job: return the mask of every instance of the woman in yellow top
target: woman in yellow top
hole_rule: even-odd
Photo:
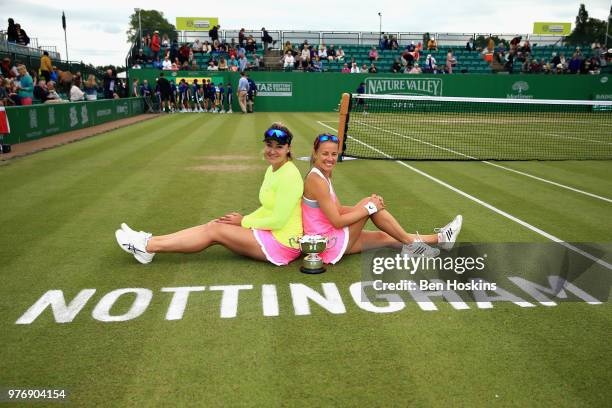
[[[221,244],[236,253],[263,261],[268,261],[276,265],[285,265],[300,256],[300,250],[290,247],[289,238],[302,236],[301,197],[303,193],[303,182],[300,172],[291,160],[291,149],[292,134],[283,124],[275,123],[264,133],[264,157],[269,164],[258,196],[262,206],[249,215],[243,216],[237,213],[231,213],[203,225],[197,226],[168,235],[154,236],[149,233],[133,231],[124,222],[116,233],[117,242],[122,249],[131,254],[142,264],[150,263],[157,252],[173,252],[190,253],[202,251],[212,245]]]

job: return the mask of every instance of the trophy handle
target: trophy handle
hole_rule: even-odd
[[[337,242],[337,237],[334,236],[334,237],[327,242],[327,244],[326,249],[330,249],[334,248]],[[330,247],[329,243],[332,242],[333,240],[333,243]]]
[[[291,248],[296,249],[300,249],[299,242],[299,240],[298,239],[294,237],[290,237],[289,240],[289,244]],[[295,248],[294,243],[298,244],[297,248],[296,246]]]

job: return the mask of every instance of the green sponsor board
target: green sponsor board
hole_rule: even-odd
[[[394,77],[381,78],[379,77],[369,77],[365,79],[366,94],[383,94],[414,95],[437,96],[443,95],[443,80],[439,78],[396,76]]]
[[[377,94],[403,94],[441,96],[490,98],[580,100],[608,99],[612,92],[612,82],[607,75],[519,75],[469,74],[435,75],[381,74],[348,74],[336,72],[322,73],[274,72],[255,71],[248,74],[258,86],[258,95],[255,101],[255,111],[264,112],[303,112],[332,111],[337,110],[342,93],[355,93],[361,82],[366,82],[366,92]],[[130,83],[135,79],[147,79],[153,88],[160,71],[152,69],[141,69],[129,71]],[[215,80],[223,78],[224,83],[232,83],[234,92],[233,105],[234,112],[239,110],[236,94],[239,73],[215,72]],[[206,77],[210,75],[207,71],[180,71],[178,76]]]
[[[13,144],[25,142],[60,133],[79,129],[125,118],[143,113],[144,109],[142,98],[128,98],[124,99],[54,104],[42,104],[29,106],[7,107],[6,111],[12,132],[4,139],[6,143]]]
[[[293,91],[292,93],[293,86],[292,82],[261,82],[257,84],[257,95],[260,96],[283,97],[289,97],[293,96]]]
[[[208,31],[214,26],[218,25],[219,23],[218,17],[176,17],[176,29],[183,31]]]
[[[534,22],[533,34],[544,35],[549,35],[566,36],[571,33],[571,23],[561,22]]]

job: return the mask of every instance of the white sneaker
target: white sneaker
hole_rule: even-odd
[[[419,257],[434,258],[440,255],[440,249],[432,247],[421,241],[415,241],[412,243],[403,245],[401,252],[401,257]]]
[[[448,251],[452,249],[459,233],[462,227],[462,215],[457,215],[450,223],[443,227],[433,230],[438,233],[438,246]]]
[[[153,259],[155,253],[148,253],[146,250],[147,241],[152,235],[141,232],[136,232],[130,229],[131,233],[122,229],[118,229],[115,234],[118,243],[121,249],[128,253],[132,254],[139,263],[144,264],[149,264]]]

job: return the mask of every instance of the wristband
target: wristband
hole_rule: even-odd
[[[376,206],[373,202],[368,202],[368,203],[364,205],[364,207],[367,211],[369,215],[375,214],[378,210]]]

